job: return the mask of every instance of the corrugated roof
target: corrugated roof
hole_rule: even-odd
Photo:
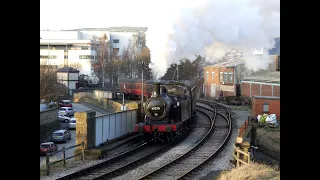
[[[280,85],[280,71],[275,71],[277,72],[270,72],[263,75],[255,76],[250,76],[242,78],[241,81],[253,81],[258,82],[275,83],[279,83]]]
[[[235,60],[227,61],[223,62],[208,66],[206,67],[235,67],[239,65],[244,63],[246,61],[242,60],[241,60],[237,59],[239,60]]]

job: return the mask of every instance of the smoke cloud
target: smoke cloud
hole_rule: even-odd
[[[170,4],[159,6],[161,5],[157,4],[160,15],[152,17],[153,23],[149,25],[147,36],[147,45],[150,49],[151,53],[151,61],[150,68],[152,68],[155,79],[161,78],[166,72],[170,64],[178,63],[181,58],[195,59],[195,54],[199,54],[206,57],[207,61],[213,62],[225,55],[227,49],[236,49],[243,52],[246,63],[246,67],[255,71],[261,69],[267,68],[269,61],[266,55],[267,50],[274,47],[274,38],[280,37],[280,0],[201,0],[194,3],[190,1],[183,1],[175,7],[170,9]],[[264,58],[258,58],[252,55],[252,48],[260,48],[264,46]],[[184,4],[182,8],[181,4]]]

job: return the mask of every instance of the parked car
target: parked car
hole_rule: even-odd
[[[59,106],[62,107],[73,107],[71,101],[69,100],[62,100],[59,102]]]
[[[74,116],[74,113],[77,111],[70,107],[61,107],[61,109],[60,107],[58,112],[60,115],[67,116]]]
[[[68,123],[70,122],[70,117],[63,115],[59,114],[58,117],[59,120],[63,122]]]
[[[40,146],[40,155],[46,155],[48,153],[52,153],[57,151],[58,147],[54,142],[43,142],[45,143],[41,143]]]
[[[52,135],[51,140],[53,142],[62,142],[66,143],[67,141],[71,139],[71,133],[69,131],[65,130],[56,130],[58,131],[54,131]]]
[[[70,129],[75,129],[76,127],[76,118],[70,118],[69,124],[68,127]]]

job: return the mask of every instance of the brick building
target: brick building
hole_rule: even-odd
[[[253,117],[257,117],[260,113],[261,116],[264,112],[263,111],[263,106],[265,102],[268,106],[268,110],[267,114],[276,114],[277,121],[278,120],[280,120],[280,97],[262,96],[254,96],[252,100],[252,115]]]
[[[257,76],[244,77],[241,81],[241,96],[247,97],[260,96],[265,96],[280,97],[280,71],[276,71],[274,72],[270,72],[263,75]]]
[[[240,85],[239,81],[240,77],[240,71],[239,69],[243,68],[242,64],[244,64],[244,60],[231,60],[233,61],[228,61],[204,67],[204,86],[203,84],[204,93],[205,97],[214,97],[218,98],[222,89],[223,92],[223,96],[233,96],[237,95],[237,90],[238,92],[238,96],[240,92]]]

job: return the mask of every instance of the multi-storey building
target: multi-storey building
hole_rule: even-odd
[[[91,75],[93,71],[92,62],[96,57],[96,53],[95,46],[98,42],[97,39],[105,34],[109,40],[111,51],[120,55],[123,49],[128,46],[129,40],[136,41],[135,46],[138,51],[142,49],[145,44],[145,33],[147,30],[147,28],[141,27],[112,27],[108,28],[94,28],[80,29],[61,31],[40,31],[40,64],[45,65],[56,65],[60,67],[67,66],[71,66],[77,68],[81,72],[78,74]]]

